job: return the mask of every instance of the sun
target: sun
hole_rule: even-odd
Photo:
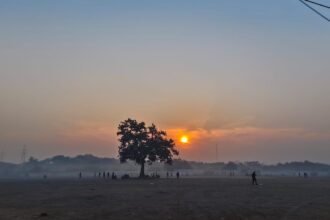
[[[188,143],[189,140],[187,136],[183,136],[180,138],[180,142],[184,144],[187,143]]]

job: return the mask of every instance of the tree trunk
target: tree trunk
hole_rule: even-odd
[[[145,177],[144,168],[145,162],[141,163],[140,177],[140,178],[144,178]]]

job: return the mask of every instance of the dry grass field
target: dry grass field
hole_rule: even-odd
[[[272,178],[260,178],[261,186],[252,186],[249,178],[188,179],[128,180],[107,181],[103,180],[54,180],[0,181],[0,220],[54,219],[58,220],[85,219],[112,219],[117,220],[150,219],[154,220],[185,219],[189,220],[198,219],[277,219],[297,219],[301,220],[308,219],[330,219],[330,178],[313,178],[307,179],[299,178],[276,177]]]

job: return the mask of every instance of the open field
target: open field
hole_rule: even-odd
[[[0,220],[51,219],[159,219],[282,219],[330,219],[330,178],[312,178],[308,179],[298,178],[279,177],[277,178],[260,178],[261,186],[252,186],[249,178],[190,179],[128,180],[107,181],[103,180],[54,180],[4,181],[0,182]]]

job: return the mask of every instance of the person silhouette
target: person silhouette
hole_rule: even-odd
[[[258,185],[256,177],[256,173],[254,170],[251,176],[252,178],[252,185]]]
[[[176,174],[177,180],[178,178],[179,180],[180,174],[178,171]]]

